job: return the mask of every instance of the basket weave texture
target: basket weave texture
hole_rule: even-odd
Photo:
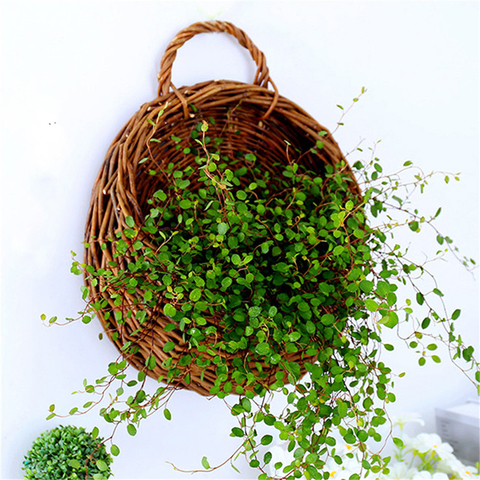
[[[177,169],[184,169],[190,164],[196,166],[192,158],[183,153],[183,147],[187,147],[192,132],[203,119],[210,119],[208,135],[224,139],[220,147],[221,154],[232,158],[239,151],[253,153],[259,162],[275,176],[280,174],[287,162],[286,141],[303,153],[294,160],[321,175],[326,164],[334,166],[345,160],[337,144],[330,133],[297,105],[280,95],[270,76],[264,55],[242,30],[227,22],[212,21],[194,24],[178,33],[168,47],[162,59],[159,80],[158,97],[142,106],[120,131],[109,148],[92,190],[91,202],[86,225],[85,240],[89,246],[85,250],[84,263],[98,269],[118,270],[125,267],[129,260],[128,253],[117,268],[108,265],[114,258],[113,243],[106,241],[127,228],[126,217],[133,217],[137,225],[141,225],[150,209],[147,202],[157,190],[168,186],[170,180],[166,174],[150,175],[152,169],[165,172],[167,165],[173,163]],[[97,315],[109,337],[120,351],[127,341],[137,345],[137,353],[125,357],[129,363],[156,379],[167,374],[161,363],[169,358],[178,359],[187,349],[180,330],[165,331],[165,326],[173,321],[163,311],[164,299],[158,299],[157,306],[146,310],[148,317],[148,327],[140,325],[134,316],[118,323],[113,314],[118,308],[110,297],[110,292],[105,292],[87,276],[86,283],[92,299],[104,298],[109,305],[97,310]],[[223,80],[210,81],[176,89],[171,80],[172,68],[178,48],[198,33],[223,32],[235,37],[241,46],[248,50],[257,66],[256,74],[252,84]],[[190,382],[178,381],[177,387],[189,389],[208,396],[216,378],[214,364],[202,374],[193,364],[187,366]],[[284,357],[301,364],[305,354],[300,352],[284,353]],[[142,298],[142,292],[125,294],[125,299],[134,311],[135,297]],[[266,372],[265,384],[273,383],[276,369],[270,365]],[[156,248],[145,232],[138,232],[145,247]],[[152,354],[156,359],[156,367],[152,370],[145,368],[145,362]],[[246,357],[247,351],[225,356],[225,361],[228,366],[235,355]],[[174,341],[175,348],[167,354],[163,349],[165,343]],[[360,192],[352,174],[349,188],[356,193]],[[259,372],[253,361],[247,366],[254,374]],[[323,143],[323,149],[311,150],[320,139]],[[133,262],[142,252],[136,251],[130,254]],[[139,329],[143,330],[141,336],[135,333]],[[295,152],[291,149],[289,155],[295,157]],[[217,326],[219,321],[211,319]],[[109,311],[108,320],[104,316]]]

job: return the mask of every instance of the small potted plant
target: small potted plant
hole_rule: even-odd
[[[49,480],[81,480],[85,479],[98,480],[105,480],[111,477],[111,468],[112,458],[107,451],[102,438],[98,438],[98,431],[96,427],[91,433],[80,427],[68,425],[60,426],[44,432],[35,440],[30,450],[25,457],[23,468],[25,472],[24,478],[30,480],[42,479]]]

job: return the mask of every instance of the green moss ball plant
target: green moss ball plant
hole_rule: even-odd
[[[65,479],[72,480],[80,479],[105,480],[111,477],[110,466],[113,460],[107,451],[102,438],[98,438],[98,428],[88,433],[83,427],[70,426],[60,426],[44,432],[35,440],[30,451],[26,454],[23,469],[25,473],[24,479],[31,480],[37,479],[50,480],[61,480]]]

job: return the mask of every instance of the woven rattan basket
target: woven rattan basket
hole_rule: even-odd
[[[345,160],[332,135],[298,106],[280,95],[270,77],[265,58],[244,32],[230,23],[217,21],[194,24],[178,33],[168,47],[162,60],[159,78],[158,97],[142,106],[117,135],[108,151],[93,188],[86,227],[85,240],[88,245],[85,251],[85,263],[91,267],[115,270],[109,263],[114,259],[113,244],[106,241],[127,227],[126,218],[131,217],[140,225],[149,211],[147,202],[154,192],[165,185],[165,175],[151,175],[148,171],[163,169],[171,162],[184,168],[190,160],[179,146],[185,146],[192,132],[202,119],[210,119],[209,135],[221,137],[224,141],[220,147],[223,155],[229,156],[240,150],[254,153],[264,168],[274,171],[281,171],[286,163],[286,141],[304,153],[296,160],[321,175],[326,164],[335,165]],[[123,354],[131,365],[155,378],[167,374],[161,363],[170,357],[177,358],[186,350],[180,330],[165,331],[164,327],[173,321],[163,313],[161,298],[156,308],[147,309],[148,325],[140,336],[136,332],[142,328],[134,317],[117,323],[113,314],[117,308],[108,292],[102,292],[101,285],[91,281],[87,275],[86,282],[91,299],[104,299],[104,306],[97,309],[97,314],[107,334],[121,352],[127,341],[137,346],[136,353],[132,355]],[[242,47],[247,48],[258,68],[252,84],[223,80],[206,82],[176,89],[171,80],[172,67],[178,49],[188,40],[198,33],[223,32],[234,36]],[[215,365],[202,373],[192,365],[188,367],[189,383],[178,380],[177,387],[193,390],[203,395],[209,395],[215,379]],[[291,360],[301,363],[305,352],[284,354]],[[276,370],[271,367],[266,373],[265,384],[273,383]],[[146,359],[152,355],[156,358],[156,367],[152,370],[145,368]],[[346,163],[347,173],[351,175],[350,190],[359,194],[358,187]],[[163,349],[164,343],[174,341],[176,347],[167,354]],[[151,245],[148,236],[143,232],[142,242],[145,246]],[[248,367],[253,373],[258,372],[257,366],[252,362]],[[317,150],[312,149],[320,139],[324,148]],[[134,304],[135,294],[129,293],[130,305]],[[224,357],[227,365],[233,360],[229,357]]]

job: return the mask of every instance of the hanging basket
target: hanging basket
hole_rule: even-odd
[[[221,154],[231,158],[239,151],[253,153],[266,171],[279,175],[296,150],[303,153],[294,160],[322,176],[326,165],[345,163],[344,170],[350,175],[349,190],[359,195],[359,189],[338,146],[330,133],[293,102],[281,96],[270,76],[265,57],[242,30],[227,22],[213,21],[194,24],[178,33],[166,50],[160,68],[158,97],[142,106],[120,131],[110,147],[93,187],[85,234],[86,247],[84,261],[91,271],[100,269],[111,270],[115,274],[143,254],[141,250],[133,250],[119,261],[115,255],[115,239],[118,233],[129,227],[129,217],[141,226],[150,210],[148,201],[156,191],[168,185],[167,165],[171,164],[180,169],[196,165],[192,157],[184,153],[202,120],[209,120],[209,136],[222,138]],[[173,320],[162,310],[167,300],[158,297],[155,307],[144,307],[148,321],[142,325],[135,314],[142,293],[131,288],[123,293],[123,302],[127,302],[134,315],[127,317],[115,314],[123,308],[111,296],[111,292],[87,273],[85,279],[96,314],[109,337],[129,363],[156,379],[168,375],[164,363],[171,357],[174,362],[188,349],[179,329],[164,329]],[[172,68],[178,48],[198,33],[223,32],[234,36],[242,47],[248,49],[258,69],[252,84],[224,80],[203,82],[189,87],[176,88],[171,81]],[[191,389],[203,395],[209,395],[215,382],[217,365],[212,363],[210,367],[201,369],[192,364],[184,368],[184,374],[177,377],[175,387]],[[259,376],[258,364],[241,351],[233,355],[223,355],[223,362],[228,367],[236,356],[242,358],[248,370]],[[292,353],[282,352],[284,358],[301,364],[306,360],[313,362],[315,358],[306,358],[304,350]],[[275,381],[276,367],[260,368],[263,384],[268,385]],[[145,248],[156,248],[146,232],[137,233]],[[173,342],[175,347],[166,353],[164,348],[167,342]],[[221,329],[221,319],[209,319],[215,325]],[[323,149],[313,149],[319,140],[323,142]],[[296,147],[287,153],[286,144]],[[306,372],[301,366],[301,376]]]

